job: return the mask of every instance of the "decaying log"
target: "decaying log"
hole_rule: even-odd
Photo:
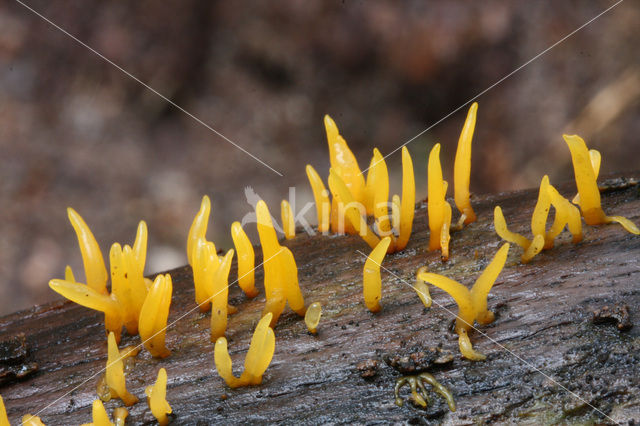
[[[497,313],[495,322],[470,334],[476,350],[489,356],[481,363],[460,358],[456,335],[451,332],[452,316],[443,308],[457,312],[451,297],[432,287],[434,305],[426,310],[408,283],[414,283],[415,271],[422,265],[470,286],[501,244],[492,226],[494,205],[501,205],[511,230],[527,234],[537,190],[478,197],[473,203],[480,220],[452,236],[450,261],[442,263],[439,252],[429,252],[425,202],[418,204],[413,236],[406,250],[386,257],[383,264],[390,272],[383,272],[382,311],[374,315],[364,308],[362,293],[362,269],[368,248],[357,236],[299,236],[285,243],[296,256],[301,284],[307,302],[320,301],[324,308],[317,336],[309,334],[302,319],[287,309],[276,326],[276,352],[260,386],[230,390],[215,372],[208,315],[196,311],[190,268],[173,269],[174,291],[167,341],[173,355],[164,360],[153,359],[143,350],[127,379],[129,390],[142,400],[130,409],[131,424],[153,421],[144,398],[144,387],[154,382],[159,367],[165,367],[169,376],[168,399],[173,408],[172,424],[227,422],[341,423],[402,421],[459,423],[528,421],[532,423],[576,421],[623,422],[640,419],[640,239],[615,224],[584,228],[584,241],[574,246],[565,232],[552,250],[543,251],[528,265],[519,264],[521,250],[514,246],[489,298],[489,307]],[[0,388],[11,420],[17,422],[24,413],[38,413],[46,424],[78,424],[89,421],[98,377],[106,362],[106,342],[102,315],[68,302],[60,301],[0,318],[0,341],[24,332],[29,353],[23,362],[38,365],[37,372]],[[442,398],[434,393],[426,411],[407,401],[408,389],[403,389],[404,407],[394,404],[393,388],[399,374],[382,361],[384,354],[407,354],[418,348],[439,346],[454,354],[454,362],[432,372],[437,380],[453,392],[458,410],[451,413]],[[227,336],[235,367],[241,369],[252,332],[263,308],[264,296],[248,301],[234,284],[229,301],[240,309],[230,317]],[[634,181],[615,180],[602,195],[606,213],[623,215],[640,224],[640,190]],[[379,361],[367,380],[355,366],[365,360]],[[139,344],[139,338],[124,335],[122,345]],[[573,196],[574,184],[559,187],[566,196]],[[118,400],[105,403],[108,411],[121,404]],[[257,281],[262,282],[262,269],[257,270]],[[593,312],[608,307],[594,318]]]

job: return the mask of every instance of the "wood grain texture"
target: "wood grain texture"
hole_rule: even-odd
[[[173,354],[165,360],[154,360],[143,349],[127,379],[128,389],[143,401],[130,408],[130,425],[153,421],[144,397],[144,387],[153,383],[160,367],[166,368],[169,377],[168,399],[174,410],[172,424],[251,422],[318,423],[376,423],[401,421],[466,424],[491,421],[567,422],[592,420],[606,422],[640,420],[640,237],[630,235],[617,225],[584,228],[584,242],[573,246],[568,232],[563,233],[552,250],[542,252],[528,265],[520,265],[521,250],[514,246],[489,298],[489,308],[496,312],[496,321],[470,334],[475,349],[488,356],[486,362],[472,362],[461,358],[457,349],[457,336],[449,330],[457,308],[450,297],[432,286],[433,306],[427,311],[408,284],[413,283],[416,269],[427,264],[429,270],[471,285],[501,244],[492,226],[494,205],[501,206],[511,230],[527,234],[538,190],[478,197],[472,202],[480,220],[452,236],[450,261],[441,263],[438,252],[428,252],[428,231],[425,202],[418,204],[413,235],[405,251],[387,256],[382,265],[392,272],[383,272],[382,311],[373,315],[364,306],[362,294],[362,269],[368,248],[357,236],[299,236],[285,243],[296,257],[301,285],[307,304],[319,300],[324,308],[316,337],[307,332],[303,319],[287,309],[276,326],[276,352],[260,386],[229,390],[214,369],[213,344],[209,342],[209,316],[196,311],[190,267],[170,271],[175,286],[166,341]],[[68,302],[60,301],[0,318],[0,340],[24,331],[30,350],[29,360],[38,364],[40,370],[25,380],[0,387],[11,420],[15,422],[25,413],[39,413],[46,425],[88,423],[98,377],[106,362],[106,342],[102,315]],[[439,346],[454,353],[455,359],[450,367],[432,372],[454,394],[458,411],[451,413],[442,399],[434,393],[426,411],[406,402],[402,408],[394,404],[393,387],[399,374],[382,362],[382,355],[410,352],[413,347]],[[240,310],[230,318],[227,336],[235,369],[241,369],[251,335],[263,308],[264,294],[248,301],[235,284],[230,291],[230,302]],[[640,193],[637,185],[617,185],[602,194],[606,213],[623,215],[640,224]],[[621,333],[613,324],[592,324],[592,310],[617,303],[627,304],[633,327]],[[381,360],[377,376],[364,380],[355,366],[366,359]],[[124,335],[121,346],[139,343],[139,337]],[[558,187],[565,196],[573,196],[573,184]],[[105,404],[109,412],[121,403],[118,399]],[[586,405],[585,401],[603,411],[611,420]],[[257,281],[261,287],[262,268],[257,270]]]

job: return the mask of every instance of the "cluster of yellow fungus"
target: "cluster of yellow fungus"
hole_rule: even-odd
[[[310,333],[316,334],[318,325],[322,314],[322,308],[320,302],[312,302],[307,309],[304,320],[307,327]]]
[[[331,167],[328,183],[332,196],[331,200],[321,178],[312,166],[307,165],[306,170],[314,195],[317,211],[319,232],[325,232],[358,234],[374,249],[380,241],[380,237],[389,237],[391,241],[388,247],[390,253],[406,248],[412,230],[415,202],[415,180],[412,160],[405,146],[402,150],[403,180],[402,187],[402,197],[394,194],[389,204],[389,178],[386,163],[378,150],[374,149],[366,180],[352,152],[344,139],[340,134],[334,121],[326,114],[324,121],[329,149]],[[373,216],[375,232],[367,223],[367,218]],[[391,215],[388,211],[391,203]]]
[[[600,166],[600,154],[594,150],[589,151],[583,139],[576,135],[562,135],[569,148],[571,154],[578,194],[575,200],[579,205],[586,224],[591,225],[597,225],[616,222],[623,226],[625,230],[636,235],[640,234],[640,230],[635,224],[625,217],[619,216],[607,216],[604,212],[601,206],[600,192],[597,186],[597,178]]]
[[[418,279],[432,284],[446,291],[457,303],[459,310],[456,320],[455,330],[459,337],[459,347],[463,356],[471,360],[485,360],[485,355],[476,352],[473,348],[468,335],[468,331],[473,328],[474,321],[483,324],[491,323],[494,319],[494,314],[487,309],[487,297],[494,283],[505,264],[509,248],[509,243],[505,243],[498,251],[490,263],[476,281],[471,290],[459,283],[444,276],[433,273],[425,272],[418,273]]]
[[[288,248],[280,245],[275,231],[267,205],[262,199],[256,205],[257,228],[263,253],[264,280],[266,303],[263,314],[272,313],[271,326],[274,326],[285,307],[286,303],[300,316],[304,316],[306,311],[303,296],[299,286],[297,267],[293,254]]]
[[[111,421],[105,408],[101,400],[93,400],[92,409],[92,422],[83,424],[82,426],[124,426],[126,417],[128,416],[128,410],[123,407],[119,407],[114,410],[114,417],[115,423]]]
[[[147,243],[147,228],[144,221],[140,221],[133,247],[126,245],[122,248],[117,242],[113,244],[110,251],[111,277],[111,294],[107,289],[107,272],[102,254],[93,234],[81,216],[70,207],[67,214],[77,235],[83,260],[87,284],[76,283],[73,272],[67,265],[64,280],[56,279],[50,281],[49,286],[64,297],[86,307],[103,312],[105,316],[105,326],[107,330],[114,333],[116,340],[120,340],[122,325],[126,327],[128,333],[134,335],[138,333],[140,313],[151,282],[143,276],[146,257]]]
[[[145,347],[154,357],[163,358],[169,356],[171,352],[165,347],[165,339],[167,323],[172,295],[172,280],[170,274],[159,274],[156,277],[145,299],[141,310],[139,324],[139,333]]]
[[[216,341],[214,353],[215,365],[219,375],[222,377],[229,387],[236,388],[242,386],[261,384],[262,376],[271,362],[275,349],[275,336],[270,324],[272,320],[272,314],[267,312],[258,323],[251,340],[249,349],[245,358],[244,366],[244,370],[239,378],[235,377],[232,370],[232,362],[227,347],[227,338],[221,337]]]
[[[366,259],[363,270],[363,294],[366,307],[372,312],[377,312],[381,310],[381,282],[380,267],[391,242],[390,237],[385,237],[379,242]]]
[[[505,240],[518,245],[524,249],[521,261],[526,264],[543,249],[549,249],[553,247],[555,238],[567,227],[573,236],[573,243],[582,241],[582,225],[578,209],[559,193],[549,182],[549,178],[545,175],[541,182],[537,202],[532,215],[531,224],[533,239],[530,240],[520,234],[509,231],[500,206],[496,206],[494,212],[494,226],[498,235]],[[552,227],[547,231],[546,226],[549,213],[552,205],[556,211]]]
[[[172,413],[172,409],[166,399],[167,374],[165,369],[161,368],[158,373],[157,379],[154,385],[149,386],[144,390],[147,397],[148,404],[153,415],[161,426],[167,425],[169,421],[167,414]]]

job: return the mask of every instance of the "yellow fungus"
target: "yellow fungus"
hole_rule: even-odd
[[[597,180],[599,173],[601,162],[601,156],[600,152],[594,149],[590,149],[589,152],[592,167],[594,172],[594,176]],[[579,205],[580,203],[580,197],[578,193],[573,197],[572,203]]]
[[[114,409],[113,414],[114,419],[115,423],[116,426],[125,426],[126,419],[128,415],[129,414],[127,409],[123,407],[118,407]]]
[[[459,309],[455,329],[459,336],[459,345],[462,355],[471,360],[484,360],[485,356],[474,351],[467,333],[473,326],[474,320],[483,325],[493,321],[494,317],[493,313],[487,309],[487,297],[494,283],[505,264],[509,248],[509,243],[505,243],[498,251],[491,262],[478,278],[470,291],[463,285],[442,275],[426,272],[418,273],[418,279],[428,282],[446,291],[456,301]]]
[[[69,281],[70,282],[75,283],[76,281],[74,274],[70,265],[67,265],[65,269],[65,281]]]
[[[108,355],[106,367],[106,372],[105,376],[107,385],[110,390],[112,398],[120,398],[127,407],[135,404],[139,399],[127,391],[125,381],[123,357],[118,349],[114,334],[111,332],[108,337]]]
[[[372,312],[378,312],[381,308],[380,302],[381,298],[381,282],[380,267],[391,241],[390,237],[385,237],[375,247],[365,261],[363,272],[363,290],[365,305]]]
[[[88,286],[81,283],[71,282],[64,280],[54,279],[49,282],[50,288],[64,297],[78,304],[105,313],[105,328],[109,331],[114,333],[117,341],[119,341],[123,324],[123,312],[120,304],[114,296],[105,295],[94,290]]]
[[[318,302],[313,302],[307,309],[304,320],[306,325],[308,329],[312,334],[316,334],[318,325],[322,314],[322,305]]]
[[[155,357],[164,358],[170,355],[170,351],[165,347],[165,339],[167,323],[172,296],[172,280],[170,274],[159,274],[156,277],[145,299],[141,310],[139,322],[139,333],[146,349]]]
[[[155,384],[151,386],[146,387],[145,392],[148,404],[153,415],[161,426],[167,425],[169,421],[167,414],[172,413],[172,409],[166,399],[167,374],[165,368],[160,368]]]
[[[448,257],[449,230],[451,219],[451,208],[449,204],[445,199],[447,187],[447,183],[443,179],[441,166],[439,157],[440,151],[440,144],[436,144],[432,149],[429,156],[428,165],[428,214],[430,233],[429,251],[441,249],[442,253],[442,259],[447,261]]]
[[[420,274],[424,273],[428,271],[427,267],[422,267],[417,270],[416,276],[416,281],[413,287],[421,301],[426,308],[430,308],[432,304],[432,300],[429,289],[427,285],[423,280],[419,278]]]
[[[234,249],[230,249],[223,258],[221,263],[214,275],[212,280],[213,286],[210,293],[211,303],[211,317],[210,322],[211,328],[210,332],[211,342],[215,342],[218,337],[224,336],[227,327],[228,309],[228,277],[234,253]]]
[[[144,280],[143,272],[133,251],[130,246],[125,245],[124,251],[118,243],[114,243],[111,248],[110,253],[110,257],[112,292],[116,297],[122,308],[124,324],[129,334],[134,335],[138,333],[138,321],[143,302],[147,293],[147,289]]]
[[[400,225],[400,221],[401,203],[400,196],[395,193],[392,197],[392,201],[391,205],[392,211],[391,218],[392,216],[392,228],[399,233]]]
[[[200,208],[196,215],[188,233],[187,246],[187,252],[188,262],[193,268],[194,255],[194,251],[199,238],[205,238],[207,229],[211,207],[211,205],[209,197],[205,195],[202,200]]]
[[[330,169],[329,185],[333,193],[339,195],[345,207],[345,215],[347,219],[353,226],[358,233],[365,241],[372,248],[376,247],[380,240],[370,228],[367,224],[365,219],[362,215],[367,213],[362,211],[358,208],[362,206],[362,204],[356,202],[341,178],[333,169]]]
[[[45,426],[40,417],[31,415],[32,414],[27,414],[22,417],[22,421],[21,425],[24,426]]]
[[[459,211],[466,216],[464,220],[464,224],[468,224],[476,221],[476,216],[472,208],[470,201],[470,194],[469,190],[472,146],[472,140],[475,127],[478,104],[474,101],[469,110],[462,130],[458,142],[454,165],[454,194],[455,203]]]
[[[412,160],[407,148],[403,146],[402,151],[403,183],[402,181],[402,197],[400,211],[400,215],[399,236],[396,242],[396,251],[403,250],[406,246],[411,235],[415,208],[415,182],[413,165]]]
[[[393,251],[395,245],[390,223],[389,218],[388,202],[389,194],[389,184],[388,171],[385,160],[377,148],[374,148],[374,157],[375,161],[374,166],[375,172],[373,184],[373,204],[374,217],[377,224],[378,234],[382,237],[390,237],[391,241],[391,251]]]
[[[2,396],[0,396],[0,426],[10,426],[10,425],[6,411],[6,410]]]
[[[364,194],[365,181],[354,155],[348,146],[346,142],[339,133],[338,129],[334,121],[326,114],[324,120],[329,148],[331,168],[338,172],[355,200],[361,203],[363,202]]]
[[[231,227],[231,233],[237,255],[238,284],[247,297],[252,298],[258,295],[258,291],[255,286],[255,253],[251,242],[239,222],[234,222]]]
[[[215,363],[218,373],[225,381],[229,387],[233,388],[250,385],[256,385],[261,383],[262,377],[272,359],[275,348],[275,336],[272,329],[269,325],[272,320],[272,313],[267,313],[259,322],[253,334],[248,352],[245,359],[244,370],[240,378],[236,378],[233,374],[232,369],[232,362],[228,352],[226,338],[221,337],[216,341],[214,353]]]
[[[114,423],[111,422],[109,417],[101,400],[98,399],[93,401],[92,408],[92,423],[86,423],[81,426],[114,426]]]
[[[305,316],[306,310],[304,300],[299,284],[297,266],[292,252],[286,247],[282,247],[279,259],[281,266],[279,270],[282,275],[281,276],[280,281],[284,283],[285,295],[290,308],[300,316]]]
[[[329,199],[329,193],[325,187],[319,175],[311,165],[306,165],[306,171],[314,196],[316,206],[318,225],[318,231],[322,233],[328,232],[329,230],[331,203]]]
[[[375,170],[374,166],[376,162],[375,154],[371,159],[368,170],[363,197],[363,203],[365,207],[366,213],[369,216],[373,216],[374,210],[374,196],[375,190],[374,186],[375,174]]]
[[[572,243],[579,243],[582,239],[582,226],[580,213],[578,208],[572,204],[565,198],[550,184],[548,190],[552,205],[556,210],[554,221],[550,229],[546,234],[545,239],[545,248],[553,246],[553,240],[561,233],[565,226],[568,226],[569,230],[573,237]]]
[[[100,248],[92,232],[83,219],[73,208],[69,207],[67,210],[69,219],[76,233],[82,256],[87,284],[91,288],[96,291],[103,294],[107,294],[107,289],[106,285],[108,278],[106,267]]]
[[[207,241],[203,236],[196,241],[193,251],[192,267],[195,292],[195,300],[198,305],[201,312],[207,312],[210,308],[213,284],[213,278],[215,273],[219,267],[220,263],[216,248],[213,242]]]
[[[607,216],[602,209],[601,204],[600,193],[597,185],[595,169],[592,163],[591,156],[583,139],[576,135],[563,135],[565,141],[569,147],[571,153],[576,183],[579,195],[579,205],[585,221],[588,225],[596,225],[614,222],[620,223],[626,231],[634,234],[639,235],[640,231],[636,225],[628,219],[621,216]]]
[[[291,206],[287,200],[282,200],[281,205],[281,215],[284,233],[286,239],[293,239],[295,236],[295,228],[294,215]]]

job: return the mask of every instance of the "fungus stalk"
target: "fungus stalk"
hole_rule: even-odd
[[[161,426],[167,425],[169,421],[167,414],[172,413],[172,409],[166,399],[167,374],[165,368],[160,368],[155,384],[150,386],[146,387],[145,392],[149,407],[153,415]]]
[[[380,267],[391,241],[390,237],[384,237],[372,251],[365,261],[363,272],[363,294],[366,307],[372,312],[377,312],[381,310],[380,299],[381,301],[381,282]]]
[[[310,333],[316,334],[318,325],[322,314],[322,305],[318,302],[313,302],[307,309],[304,320],[307,327]]]
[[[443,180],[441,164],[439,159],[440,149],[440,144],[436,144],[430,152],[428,163],[428,211],[430,234],[429,251],[441,249],[442,253],[442,259],[446,261],[449,255],[449,232],[451,220],[451,207],[445,198],[447,187],[447,183]]]
[[[318,225],[318,232],[325,233],[329,231],[330,216],[331,208],[331,203],[329,199],[329,193],[325,187],[320,177],[313,167],[309,165],[306,166],[306,171],[313,193],[316,206]]]
[[[169,356],[171,352],[165,347],[165,340],[167,324],[172,295],[172,280],[169,274],[161,275],[157,275],[142,306],[139,323],[139,328],[140,336],[146,349],[150,352],[153,357],[162,358]]]
[[[287,200],[282,200],[281,205],[281,214],[282,224],[284,232],[285,238],[289,240],[295,238],[295,227],[294,214],[290,205]]]
[[[111,332],[108,337],[108,355],[106,367],[106,376],[105,374],[106,383],[110,391],[112,398],[120,398],[126,406],[130,406],[138,402],[138,398],[130,393],[126,390],[123,359],[127,356],[125,355],[121,355],[116,342],[114,334]]]
[[[272,320],[272,313],[267,313],[259,322],[252,337],[249,349],[245,358],[244,371],[239,378],[234,376],[232,370],[232,362],[228,352],[226,338],[220,337],[216,342],[214,352],[216,370],[230,388],[236,388],[241,386],[256,385],[260,384],[264,373],[271,362],[275,349],[275,336],[273,330],[269,325]]]
[[[108,294],[106,284],[107,284],[108,276],[104,260],[99,246],[92,232],[83,219],[72,207],[67,208],[68,217],[76,233],[83,261],[87,285],[94,290],[102,294]]]
[[[476,281],[470,291],[464,285],[441,275],[425,272],[418,274],[418,279],[428,282],[445,291],[455,300],[458,305],[459,311],[456,319],[455,330],[459,337],[459,347],[462,354],[465,358],[476,361],[487,358],[473,349],[467,332],[472,329],[475,321],[481,324],[488,324],[494,320],[494,314],[487,309],[487,297],[494,283],[505,264],[509,248],[509,243],[505,243],[498,251],[490,263]]]
[[[255,253],[251,242],[239,222],[234,222],[231,227],[231,233],[237,255],[237,262],[238,284],[247,297],[252,298],[258,295],[258,291],[255,287]]]
[[[408,150],[405,145],[402,149],[402,166],[403,170],[402,193],[401,206],[400,204],[399,236],[396,242],[396,251],[403,250],[406,246],[411,235],[415,209],[415,181],[413,163]]]
[[[478,104],[474,102],[471,106],[469,110],[458,142],[454,165],[454,195],[455,203],[458,209],[465,218],[463,220],[464,224],[469,224],[476,221],[476,216],[472,208],[470,201],[470,190],[469,192],[472,145],[472,140],[475,127]]]
[[[110,426],[115,425],[111,421],[101,400],[97,399],[93,401],[92,408],[92,423],[86,423],[81,426]]]
[[[224,336],[227,327],[228,311],[228,277],[234,253],[234,249],[230,249],[224,257],[220,265],[213,276],[212,283],[212,287],[210,293],[211,307],[210,334],[211,342],[215,342],[220,337]]]
[[[194,262],[194,252],[199,238],[205,239],[211,207],[211,203],[209,197],[205,195],[202,200],[200,208],[196,215],[188,233],[187,246],[187,252],[188,262],[193,268]]]

